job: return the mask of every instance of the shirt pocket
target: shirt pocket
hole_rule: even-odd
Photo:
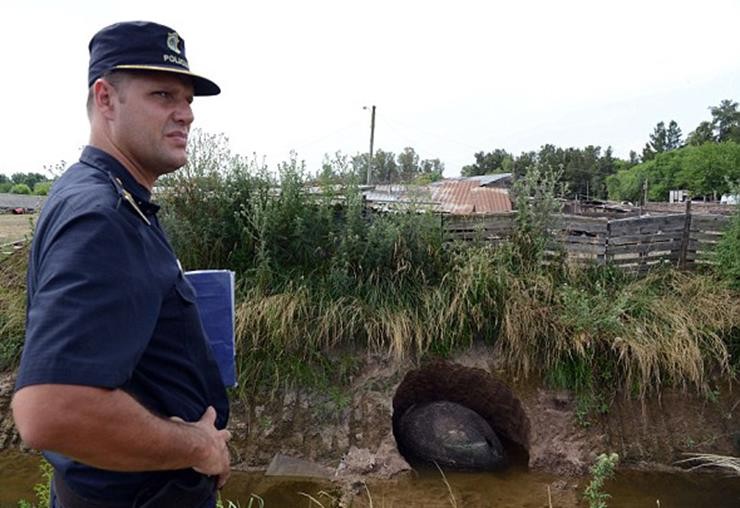
[[[190,304],[196,304],[197,295],[195,290],[191,283],[186,279],[182,273],[180,273],[177,280],[175,284],[175,289],[178,295],[186,302]]]

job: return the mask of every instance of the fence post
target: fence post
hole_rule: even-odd
[[[686,203],[684,226],[682,237],[680,254],[679,255],[679,269],[684,270],[687,268],[687,259],[690,236],[691,214],[691,201],[689,198]]]
[[[611,219],[607,219],[606,229],[606,233],[604,241],[604,251],[603,260],[602,264],[606,264],[610,263],[610,256],[609,251],[611,231],[611,223],[612,223]]]

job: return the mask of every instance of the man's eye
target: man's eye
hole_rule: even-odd
[[[170,93],[165,91],[158,91],[153,94],[163,98],[167,98],[170,97]]]

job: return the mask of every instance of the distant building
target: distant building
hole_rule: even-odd
[[[722,195],[720,200],[720,204],[735,205],[740,204],[740,195],[736,194],[735,195],[729,194],[726,194]]]
[[[679,190],[669,190],[669,203],[681,203],[687,201],[689,198],[689,191],[684,189]]]

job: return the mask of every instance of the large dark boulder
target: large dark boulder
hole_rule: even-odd
[[[400,451],[409,460],[430,463],[435,462],[441,467],[463,470],[490,470],[502,468],[506,465],[506,459],[502,444],[490,425],[476,412],[457,403],[446,401],[435,401],[412,405],[401,417],[398,423],[397,436]]]

